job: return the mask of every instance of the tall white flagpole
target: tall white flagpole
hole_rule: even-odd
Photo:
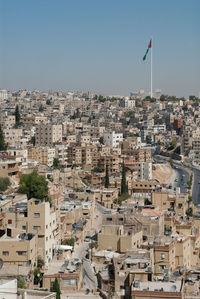
[[[151,99],[153,95],[152,92],[152,36],[151,38]]]

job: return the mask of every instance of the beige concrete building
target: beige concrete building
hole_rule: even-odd
[[[5,142],[10,146],[12,146],[19,147],[23,145],[23,139],[22,141],[23,134],[22,129],[6,129],[4,130]]]
[[[0,158],[0,177],[10,177],[17,176],[19,173],[19,163],[17,162],[16,161],[13,156],[1,155]]]
[[[44,124],[36,126],[36,135],[35,133],[36,146],[47,146],[51,147],[55,144],[60,143],[62,143],[62,125],[50,124]]]
[[[26,233],[20,233],[20,231],[15,229],[11,228],[8,227],[5,234],[0,238],[0,257],[3,261],[5,265],[14,265],[31,267],[33,269],[36,264],[37,257],[36,250],[37,243],[36,239],[37,239],[35,235],[34,234]]]
[[[55,157],[56,152],[54,148],[44,147],[34,147],[32,148],[28,148],[28,158],[32,160],[34,160],[40,163],[41,164],[46,165],[51,167],[53,165],[53,161]]]
[[[109,248],[115,251],[121,252],[125,252],[129,249],[138,248],[141,246],[142,242],[142,231],[139,232],[134,234],[129,234],[124,232],[124,229],[123,225],[104,225],[103,224],[101,233],[98,234],[98,247],[100,250],[104,250]]]

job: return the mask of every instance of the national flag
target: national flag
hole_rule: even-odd
[[[152,47],[152,41],[151,39],[148,45],[148,47],[145,54],[143,58],[143,62],[144,61],[146,60],[146,57],[150,48]]]

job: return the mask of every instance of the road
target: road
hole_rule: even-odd
[[[194,169],[193,170],[194,177],[193,180],[194,180],[193,183],[194,181],[193,186],[192,195],[193,201],[198,203],[199,205],[200,203],[200,183],[199,185],[200,179],[200,170]]]
[[[190,175],[190,174],[187,169],[183,167],[176,164],[175,167],[175,169],[177,173],[177,182],[176,182],[173,184],[177,187],[180,187],[180,192],[183,193],[187,193],[188,191],[187,186],[188,188],[187,182],[189,181]]]
[[[189,179],[190,175],[190,170],[183,166],[179,163],[175,161],[174,162],[174,170],[175,170],[177,174],[176,179],[177,181],[170,182],[173,187],[180,187],[180,192],[183,193],[187,193],[187,183]],[[154,160],[159,163],[168,163],[168,158],[159,156],[155,156],[157,157],[154,157]]]
[[[174,162],[175,167],[176,165],[176,170],[178,173],[178,178],[177,176],[178,181],[176,183],[177,186],[180,186],[182,194],[183,193],[187,193],[187,183],[189,179],[191,171],[193,171],[193,184],[192,197],[193,201],[198,203],[199,205],[200,203],[200,183],[199,185],[200,179],[200,170],[190,166],[191,165],[187,165],[188,167],[181,165],[179,164],[181,163]],[[160,156],[156,156],[154,159],[157,161],[166,161],[167,159],[168,158],[164,158],[164,159]],[[184,175],[183,180],[181,180],[181,176]]]

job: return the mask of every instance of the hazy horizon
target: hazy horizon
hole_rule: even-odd
[[[199,0],[165,1],[129,1],[123,2],[115,0],[97,2],[92,0],[58,1],[57,2],[49,0],[37,1],[14,0],[6,1],[0,0],[0,88],[11,90],[25,89],[29,90],[38,89],[42,91],[73,91],[92,92],[100,94],[129,96],[130,92],[144,89],[147,93],[150,89],[150,53],[148,53],[147,60],[143,63],[142,58],[145,53],[151,36],[153,36],[153,90],[161,89],[163,94],[180,96],[199,95],[200,89],[200,64],[199,60],[200,38],[199,32],[200,24],[199,18],[200,4]]]

